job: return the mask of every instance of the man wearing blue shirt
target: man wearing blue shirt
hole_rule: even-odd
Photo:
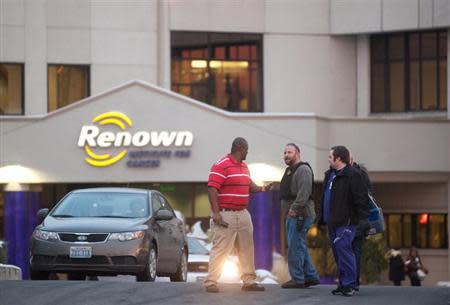
[[[331,148],[328,159],[331,168],[325,173],[324,188],[319,219],[319,224],[327,224],[330,242],[339,274],[339,283],[338,288],[332,291],[333,294],[341,293],[345,296],[353,296],[357,284],[356,280],[357,274],[355,256],[352,247],[352,242],[355,236],[355,229],[358,224],[366,219],[368,215],[366,200],[367,194],[360,172],[350,165],[350,155],[348,149],[344,146],[336,146]]]

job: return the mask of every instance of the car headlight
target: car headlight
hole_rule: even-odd
[[[145,234],[145,232],[143,231],[136,231],[134,232],[127,232],[115,233],[111,233],[109,240],[130,241],[135,239],[142,238]]]
[[[59,240],[58,235],[56,232],[46,231],[38,229],[37,228],[34,232],[34,236],[39,239],[44,240]]]

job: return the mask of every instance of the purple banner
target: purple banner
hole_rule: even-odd
[[[273,196],[272,192],[259,192],[251,195],[249,209],[252,219],[254,230],[255,261],[256,269],[272,270],[272,252],[273,248],[272,243],[272,200]]]
[[[274,251],[275,251],[281,254],[281,234],[280,230],[283,228],[284,230],[284,226],[285,225],[281,226],[281,205],[279,191],[273,191],[272,200],[272,213],[271,211],[272,219],[272,235],[273,247]]]
[[[40,193],[36,192],[21,191],[17,192],[4,192],[4,227],[5,239],[7,243],[8,253],[8,264],[11,264],[20,267],[22,271],[22,279],[29,279],[28,261],[29,253],[29,241],[32,233],[37,223],[37,219],[36,214],[39,208],[40,197]]]

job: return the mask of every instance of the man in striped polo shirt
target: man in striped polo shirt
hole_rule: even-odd
[[[248,142],[244,139],[239,137],[233,140],[231,151],[212,166],[208,181],[208,195],[212,211],[212,217],[213,246],[210,255],[208,274],[204,283],[207,292],[218,292],[217,281],[220,277],[225,260],[236,244],[241,268],[241,278],[243,282],[242,291],[264,291],[264,288],[255,282],[256,277],[254,263],[253,227],[250,214],[247,210],[250,192],[257,192],[266,191],[271,188],[271,184],[264,186],[258,186],[251,180],[249,171],[245,161],[248,151]]]

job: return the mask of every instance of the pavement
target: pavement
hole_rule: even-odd
[[[334,296],[330,292],[335,286],[321,285],[305,289],[281,289],[279,285],[265,285],[266,292],[242,292],[240,284],[219,284],[221,291],[217,293],[206,293],[203,286],[199,283],[181,283],[159,282],[150,283],[142,282],[94,281],[0,281],[0,305],[63,305],[145,305],[149,304],[174,305],[180,304],[187,305],[250,305],[295,304],[307,305],[312,304],[323,305],[327,304],[340,305],[354,304],[363,305],[450,305],[450,287],[427,287],[361,286],[361,291],[352,297]]]

